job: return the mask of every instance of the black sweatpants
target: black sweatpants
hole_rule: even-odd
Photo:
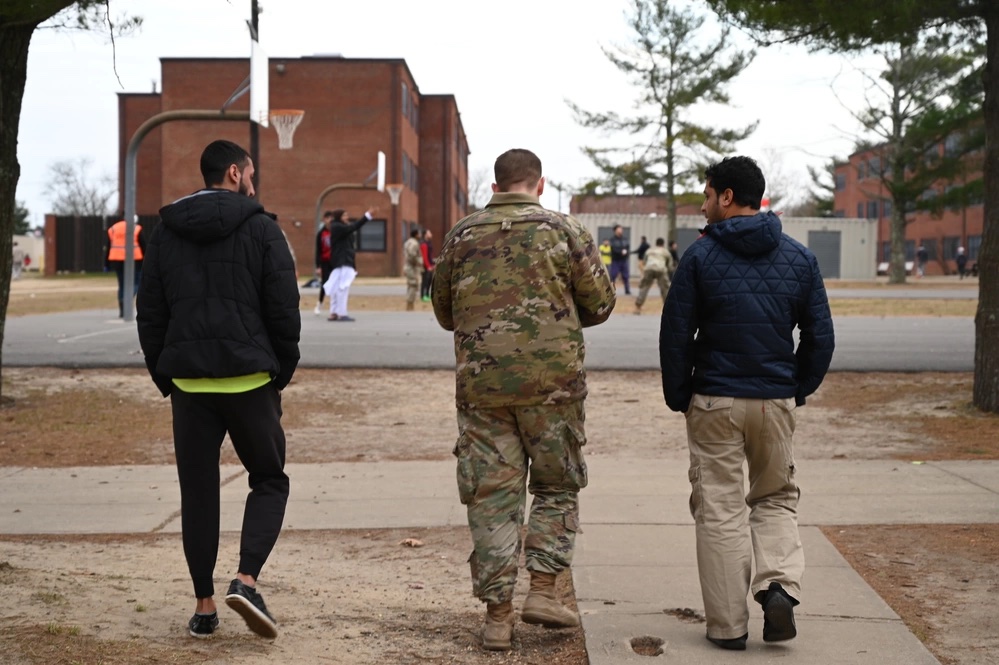
[[[281,530],[289,491],[289,480],[284,471],[286,440],[280,421],[282,413],[280,395],[271,383],[248,392],[231,394],[215,393],[185,393],[175,387],[171,394],[174,441],[181,495],[181,512],[183,545],[196,597],[205,598],[214,595],[213,575],[218,553],[220,522],[220,446],[227,431],[238,456],[248,473],[250,491],[245,504],[241,536],[239,572],[257,577],[274,546]]]
[[[421,298],[430,296],[433,278],[433,270],[424,270],[422,274],[421,287]]]
[[[324,285],[328,280],[332,272],[332,266],[330,261],[322,261],[320,267],[320,279],[318,301],[320,305],[324,302],[325,294]]]

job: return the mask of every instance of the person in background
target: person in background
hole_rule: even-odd
[[[407,285],[406,310],[411,312],[415,307],[415,302],[420,286],[423,266],[424,266],[419,238],[420,231],[415,228],[410,232],[410,236],[403,245],[404,264],[403,270]]]
[[[110,226],[107,232],[108,238],[107,251],[105,257],[105,265],[115,272],[118,286],[117,295],[119,318],[123,317],[124,287],[124,279],[127,238],[127,222],[123,219]],[[145,239],[141,224],[135,223],[133,230],[133,236],[131,240],[133,244],[134,278],[133,294],[137,294],[140,285],[145,245]]]
[[[955,257],[955,262],[959,276],[959,280],[963,280],[966,274],[966,270],[968,258],[964,247],[958,247],[956,256]]]
[[[611,264],[611,247],[609,238],[602,241],[599,247],[599,252],[602,263],[609,272]]]
[[[518,572],[527,488],[534,496],[523,546],[531,581],[520,620],[550,628],[579,626],[579,616],[559,601],[555,577],[570,567],[579,520],[578,493],[587,483],[583,402],[586,395],[583,328],[605,322],[617,299],[591,235],[573,217],[543,208],[539,200],[545,185],[540,159],[528,150],[512,149],[495,160],[493,196],[485,208],[463,219],[447,234],[435,271],[432,295],[434,314],[442,328],[454,332],[458,437],[455,447],[459,496],[466,508],[474,549],[469,559],[474,595],[487,605],[481,641],[486,650],[511,650],[515,617],[512,601]]]
[[[668,275],[669,279],[672,281],[675,270],[679,263],[678,245],[677,241],[674,240],[669,242],[668,249],[673,260],[671,265],[673,266]]]
[[[766,181],[754,160],[741,156],[727,158],[707,168],[702,211],[708,223],[706,232],[685,250],[666,298],[660,330],[660,356],[664,397],[670,410],[685,413],[690,459],[690,509],[694,519],[699,578],[705,611],[707,640],[725,650],[745,650],[748,637],[748,593],[763,606],[763,641],[787,641],[797,636],[793,609],[802,599],[802,578],[805,562],[797,521],[799,490],[792,439],[796,421],[795,411],[819,387],[829,367],[834,349],[834,330],[826,293],[815,254],[784,233],[777,213],[759,211]],[[748,495],[742,468],[748,463]],[[800,337],[795,349],[795,327]]]
[[[625,295],[630,295],[629,243],[623,234],[623,227],[617,224],[614,228],[613,235],[610,239],[611,256],[610,277],[612,284],[616,285],[618,275],[622,278],[624,286]]]
[[[360,219],[351,222],[343,209],[333,210],[330,228],[331,254],[331,274],[322,287],[330,297],[330,308],[329,321],[354,322],[353,318],[349,316],[347,307],[350,287],[357,274],[355,263],[356,248],[354,235],[372,218],[378,208],[371,208]]]
[[[199,161],[205,187],[160,209],[161,220],[148,244],[136,318],[139,340],[152,381],[172,405],[174,446],[180,488],[183,549],[196,596],[195,613],[187,625],[190,636],[202,638],[212,635],[218,626],[213,575],[218,556],[220,520],[220,448],[227,434],[247,473],[250,490],[244,509],[237,571],[224,602],[242,616],[253,633],[271,639],[277,636],[277,625],[257,588],[257,580],[281,532],[290,486],[285,470],[286,439],[281,423],[281,391],[288,385],[298,365],[301,324],[300,301],[295,265],[285,237],[274,216],[253,199],[253,162],[246,150],[230,141],[218,140],[206,146]]]
[[[321,308],[324,300],[325,292],[323,285],[327,282],[332,271],[332,251],[330,229],[333,217],[333,211],[327,209],[323,216],[323,222],[316,236],[316,243],[315,260],[316,264],[315,271],[319,278],[318,300],[313,313],[318,316],[321,312]]]
[[[646,252],[651,248],[646,236],[641,236],[639,247],[633,251],[637,258],[640,275],[644,272]]]
[[[421,286],[421,300],[425,302],[430,302],[430,293],[434,269],[434,258],[432,241],[433,235],[429,229],[425,229],[423,235],[423,239],[420,246],[422,256],[423,266]]]
[[[664,302],[670,286],[670,275],[675,268],[672,257],[665,246],[665,240],[657,237],[655,247],[647,250],[645,254],[645,266],[640,283],[638,296],[635,301],[635,314],[640,316],[642,307],[645,302],[652,284],[657,283]]]

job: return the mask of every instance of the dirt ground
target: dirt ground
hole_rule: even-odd
[[[240,619],[223,606],[221,631],[209,643],[188,639],[182,625],[192,608],[179,538],[173,535],[94,537],[0,537],[0,587],[5,595],[0,643],[5,663],[24,665],[90,663],[121,665],[136,663],[535,663],[581,665],[587,662],[581,631],[550,631],[518,624],[516,649],[508,654],[484,654],[475,645],[482,610],[471,596],[465,560],[471,545],[465,528],[284,533],[261,586],[283,632],[274,643],[248,638]],[[982,665],[999,660],[994,597],[999,588],[999,528],[995,526],[922,525],[886,528],[874,525],[826,528],[827,536],[946,665]],[[172,463],[169,401],[161,398],[141,369],[116,371],[4,368],[4,395],[15,398],[15,406],[0,410],[0,466],[61,467],[83,465]],[[795,452],[800,459],[999,459],[999,417],[982,415],[970,407],[972,377],[968,374],[871,374],[833,373],[799,413]],[[300,370],[283,395],[289,462],[340,462],[415,459],[448,460],[455,436],[453,372],[443,371]],[[587,410],[588,456],[687,459],[683,418],[664,407],[657,372],[591,372]],[[224,566],[238,558],[236,536],[224,536],[218,575],[220,582],[233,573]],[[425,546],[411,549],[399,543],[417,537]],[[572,602],[571,578],[561,580],[568,602]],[[621,422],[629,423],[627,438],[619,437]],[[237,463],[228,443],[223,458]]]

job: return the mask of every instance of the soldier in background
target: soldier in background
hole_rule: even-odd
[[[421,244],[419,240],[420,231],[414,228],[403,247],[404,261],[403,271],[406,279],[407,288],[406,305],[406,311],[412,311],[415,307],[415,301],[420,287],[421,275],[423,267],[423,259],[421,251]]]
[[[670,276],[675,270],[676,266],[670,253],[665,246],[665,239],[657,237],[655,247],[646,250],[643,272],[639,287],[639,293],[635,303],[635,314],[640,316],[642,307],[654,282],[658,284],[661,297],[665,301],[667,293],[670,287]]]
[[[532,582],[520,616],[524,622],[554,628],[578,626],[579,616],[561,603],[556,594],[556,575],[571,565],[578,522],[578,491],[588,483],[583,453],[585,380],[583,327],[600,324],[608,318],[615,304],[615,294],[591,234],[572,217],[544,209],[538,201],[544,187],[540,159],[528,150],[513,149],[496,158],[494,194],[485,208],[464,219],[447,234],[435,271],[431,300],[440,326],[454,332],[458,437],[455,450],[459,496],[466,509],[474,546],[470,561],[474,595],[487,604],[482,646],[490,650],[510,650],[515,616],[512,601],[517,572],[526,499],[525,481],[534,496],[524,548]]]

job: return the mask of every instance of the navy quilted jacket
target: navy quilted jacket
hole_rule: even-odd
[[[142,280],[138,295],[137,319],[139,338],[149,372],[165,397],[172,391],[172,378],[225,378],[263,372],[270,373],[275,387],[282,390],[290,381],[299,361],[300,314],[296,270],[287,242],[275,219],[256,201],[233,191],[206,189],[176,201],[159,211],[163,221],[154,231],[145,251]]]
[[[693,394],[764,399],[794,398],[799,406],[818,388],[831,362],[834,346],[834,332],[826,294],[815,256],[803,245],[783,234],[779,218],[771,212],[733,218],[708,225],[705,233],[683,253],[663,308],[660,336],[660,357],[664,395],[670,410],[686,411]],[[793,330],[800,328],[798,349],[794,348]]]

